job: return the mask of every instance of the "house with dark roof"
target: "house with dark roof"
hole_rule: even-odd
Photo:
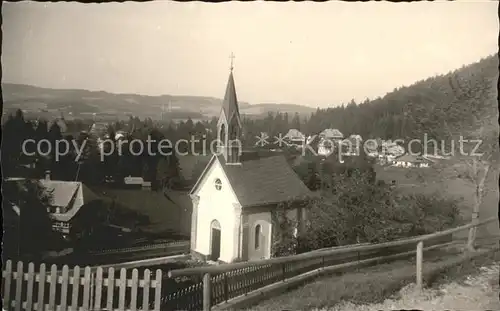
[[[318,155],[328,157],[336,148],[340,148],[341,142],[344,136],[338,129],[329,128],[322,131],[319,135],[318,152],[317,150]]]
[[[409,154],[405,154],[395,159],[394,162],[393,166],[408,168],[425,168],[430,166],[430,165],[435,162],[423,156],[418,156]]]
[[[290,145],[297,147],[295,148],[300,148],[304,146],[304,144],[307,140],[306,136],[298,130],[296,129],[290,129],[284,137],[285,141]]]
[[[108,126],[108,124],[103,122],[94,122],[90,128],[89,133],[99,137],[103,137],[105,134],[107,130]]]
[[[51,198],[47,212],[52,220],[52,226],[53,230],[62,234],[62,236],[69,239],[70,237],[78,239],[91,231],[95,222],[96,216],[99,212],[99,204],[102,203],[101,198],[94,193],[86,186],[80,182],[71,182],[45,179],[38,180],[46,192],[50,194]],[[21,182],[25,178],[10,178],[5,182]],[[14,206],[13,208],[19,215],[19,207]]]
[[[193,255],[203,259],[222,262],[233,262],[237,260],[254,260],[271,257],[271,246],[273,242],[273,231],[277,230],[273,221],[273,216],[279,205],[286,202],[286,215],[297,222],[296,234],[300,234],[307,216],[305,200],[313,195],[291,168],[283,154],[269,153],[263,155],[256,152],[243,152],[240,144],[234,143],[240,139],[242,128],[233,75],[231,70],[217,127],[218,146],[216,154],[212,155],[208,163],[189,193],[193,203],[191,222],[191,250]]]
[[[320,139],[321,138],[326,139],[343,139],[344,137],[344,135],[337,129],[329,128],[324,130],[319,134]]]

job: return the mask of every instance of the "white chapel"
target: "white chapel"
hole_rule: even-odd
[[[298,223],[297,233],[300,234],[307,216],[306,207],[301,202],[312,194],[291,168],[283,155],[262,155],[257,152],[242,152],[240,146],[229,142],[241,139],[242,125],[238,105],[232,69],[231,70],[217,127],[218,131],[218,153],[214,154],[192,189],[190,195],[193,205],[191,224],[191,252],[193,256],[203,260],[209,260],[227,263],[239,261],[266,259],[271,257],[273,230],[272,213],[280,203],[295,201],[300,204],[290,206],[286,213]]]

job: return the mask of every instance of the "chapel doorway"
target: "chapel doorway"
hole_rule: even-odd
[[[220,256],[221,238],[221,229],[220,224],[217,220],[213,220],[211,224],[211,245],[210,260],[214,261],[218,260]]]

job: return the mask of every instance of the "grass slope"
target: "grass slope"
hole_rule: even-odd
[[[465,221],[470,221],[474,197],[474,189],[472,184],[457,176],[451,164],[443,170],[437,170],[432,167],[419,169],[409,169],[393,167],[386,167],[376,166],[377,179],[383,180],[389,183],[393,180],[396,180],[398,190],[404,193],[437,194],[449,198],[456,199],[461,201],[461,211]],[[498,168],[494,168],[489,174],[486,182],[486,186],[489,190],[483,199],[481,207],[480,219],[486,219],[497,215],[499,195],[498,190]],[[500,231],[498,223],[492,223],[479,229],[479,237],[492,236],[500,236]],[[468,234],[465,232],[461,232],[456,237],[463,237]]]
[[[120,203],[129,208],[141,214],[149,216],[149,224],[141,229],[145,232],[167,238],[172,234],[178,235],[189,236],[190,228],[190,212],[189,199],[186,193],[180,192],[174,192],[167,198],[162,192],[158,192],[147,190],[137,189],[106,189],[106,196],[116,199]]]
[[[336,276],[322,278],[313,283],[308,284],[300,288],[279,296],[263,301],[258,305],[248,309],[257,311],[278,310],[378,310],[394,309],[389,304],[381,308],[364,309],[358,305],[381,303],[386,299],[398,293],[402,289],[415,281],[415,264],[413,259],[384,264],[368,268],[361,268],[357,272]],[[477,271],[479,267],[497,262],[500,258],[498,251],[473,259],[465,260],[459,257],[457,251],[438,252],[431,258],[424,261],[424,282],[436,285],[456,279]]]

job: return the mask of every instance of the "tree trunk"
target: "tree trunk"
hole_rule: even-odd
[[[472,213],[472,218],[471,223],[475,227],[470,228],[468,237],[467,248],[471,252],[475,251],[475,241],[477,237],[477,225],[479,222],[479,218],[480,206],[482,202],[484,184],[488,174],[489,170],[489,165],[486,165],[484,169],[484,174],[476,185],[475,194],[474,196],[475,200]]]
[[[472,252],[475,251],[475,242],[477,235],[477,225],[479,222],[479,216],[480,198],[477,193],[477,191],[476,190],[474,206],[473,207],[471,224],[475,225],[471,229],[470,227],[468,236],[467,249]]]

